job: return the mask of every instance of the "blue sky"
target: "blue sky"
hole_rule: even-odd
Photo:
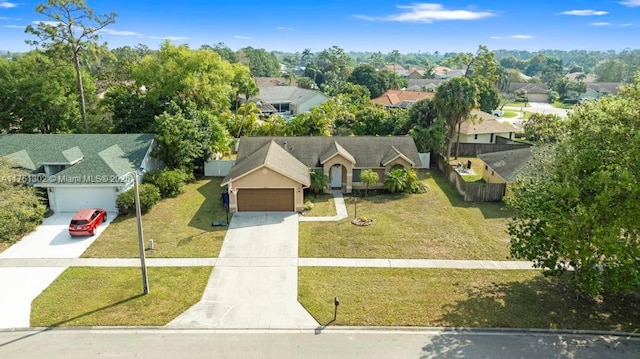
[[[397,48],[401,53],[416,52],[474,52],[478,45],[485,45],[492,49],[514,49],[534,51],[542,49],[619,50],[626,48],[640,48],[640,0],[604,0],[600,1],[578,0],[506,1],[496,0],[438,1],[419,2],[395,0],[326,0],[308,1],[272,0],[209,1],[183,0],[179,1],[113,0],[104,1],[88,0],[87,4],[99,14],[115,11],[118,15],[117,21],[102,33],[102,38],[111,48],[142,43],[154,49],[166,39],[195,48],[205,44],[214,45],[221,41],[234,50],[247,46],[293,52],[311,48],[314,53],[336,44],[348,51],[380,51],[386,53]],[[46,19],[33,10],[40,1],[18,0],[0,0],[0,50],[26,51],[30,48],[23,42],[32,35],[24,34],[24,26]]]

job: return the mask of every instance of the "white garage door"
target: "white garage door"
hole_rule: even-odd
[[[528,101],[531,102],[540,102],[547,103],[548,101],[548,95],[546,94],[527,94]]]
[[[57,187],[51,188],[50,197],[50,205],[54,212],[74,212],[83,208],[102,208],[110,212],[115,212],[116,208],[115,201],[118,194],[113,187],[73,187],[69,188]]]

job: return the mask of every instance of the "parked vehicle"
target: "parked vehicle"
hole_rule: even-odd
[[[82,209],[76,212],[69,225],[68,229],[70,236],[84,236],[82,235],[94,236],[96,228],[107,220],[107,213],[104,209],[96,208],[90,208],[88,209]]]
[[[499,110],[493,110],[492,113],[492,115],[499,117],[503,117],[504,113],[503,111]]]

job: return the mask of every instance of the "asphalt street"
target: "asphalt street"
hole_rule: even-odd
[[[296,358],[419,358],[583,358],[640,358],[640,337],[556,333],[496,331],[411,330],[374,329],[368,328],[297,330],[189,330],[128,328],[130,329],[75,329],[10,331],[0,332],[0,358],[20,359],[25,358],[159,358],[277,358],[281,359]]]

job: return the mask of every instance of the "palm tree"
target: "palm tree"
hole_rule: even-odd
[[[241,123],[240,121],[239,128],[237,138],[240,138],[242,131],[243,126],[245,122],[247,116],[248,116],[255,121],[252,121],[253,124],[261,113],[260,107],[259,109],[254,102],[246,102],[240,106],[238,112],[242,113]]]
[[[386,175],[384,184],[386,189],[392,193],[403,192],[406,188],[406,172],[401,168],[396,168],[387,173]]]
[[[379,177],[377,173],[371,170],[367,169],[367,170],[362,171],[360,176],[360,180],[365,186],[365,197],[367,197],[368,189],[371,185],[375,185],[378,181]]]
[[[327,176],[323,171],[311,170],[310,173],[310,189],[312,193],[318,194],[323,192],[328,189],[328,180]]]
[[[461,122],[469,115],[471,111],[476,105],[477,88],[467,77],[455,77],[441,84],[438,88],[434,101],[440,115],[445,118],[448,126],[446,162],[449,163],[453,141],[453,136],[457,126],[458,132],[456,150],[456,159],[458,155]]]

